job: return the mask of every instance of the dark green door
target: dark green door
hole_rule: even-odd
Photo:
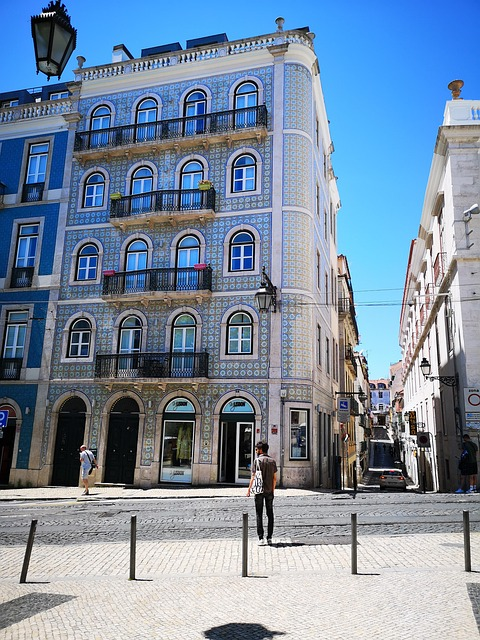
[[[79,460],[80,446],[84,443],[85,431],[85,406],[82,400],[76,398],[68,401],[63,406],[59,414],[55,446],[52,481],[52,485],[61,486],[78,486],[79,482],[79,471],[80,467]]]
[[[104,483],[134,484],[134,477],[137,448],[139,422],[138,407],[134,401],[126,398],[121,406],[118,402],[110,415],[105,468]],[[125,408],[129,411],[121,411]],[[135,413],[130,412],[134,409]]]

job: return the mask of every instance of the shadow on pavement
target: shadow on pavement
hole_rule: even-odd
[[[22,596],[9,601],[2,604],[0,611],[0,629],[5,628],[37,614],[65,603],[77,597],[75,596],[47,593],[33,593],[28,595]]]
[[[230,623],[216,627],[204,631],[205,638],[212,640],[245,640],[246,637],[250,640],[269,640],[286,634],[283,632],[269,630],[261,624],[253,623]]]

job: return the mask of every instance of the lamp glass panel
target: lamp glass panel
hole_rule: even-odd
[[[45,21],[35,22],[35,39],[38,59],[47,58],[48,52],[48,47],[50,39],[51,23]]]

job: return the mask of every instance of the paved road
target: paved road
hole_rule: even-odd
[[[236,490],[237,495],[218,497],[194,497],[150,499],[107,499],[101,490],[94,489],[88,499],[66,499],[54,501],[27,501],[3,502],[0,514],[0,545],[12,545],[23,544],[32,518],[38,520],[37,542],[41,544],[80,544],[93,541],[97,543],[128,540],[131,516],[137,516],[138,538],[146,541],[163,540],[230,539],[240,537],[243,512],[249,513],[250,535],[255,538],[253,501],[241,495],[244,491]],[[357,513],[359,535],[398,535],[432,533],[458,533],[462,531],[463,510],[470,511],[471,531],[480,531],[480,495],[421,494],[411,491],[405,493],[360,491],[356,493],[324,493],[306,492],[302,495],[289,495],[280,489],[275,498],[276,535],[304,543],[319,544],[330,542],[340,543],[348,538],[351,532],[351,513]]]
[[[253,530],[248,547],[248,578],[241,577],[241,547],[238,530],[242,512],[247,508],[253,525],[253,504],[237,489],[210,490],[128,490],[96,488],[89,499],[78,498],[80,489],[0,490],[0,640],[131,640],[337,640],[382,640],[393,637],[441,640],[471,640],[479,636],[480,608],[480,532],[471,531],[472,572],[465,572],[461,526],[463,509],[469,509],[475,531],[478,527],[480,495],[401,494],[368,492],[352,495],[284,490],[276,498],[277,526],[272,547],[257,547]],[[26,584],[18,584],[28,526],[33,517],[39,522]],[[129,581],[129,521],[132,514],[138,515],[138,535],[135,580]],[[358,574],[352,575],[349,516],[355,510],[359,519]],[[395,527],[404,527],[410,533],[391,535]],[[412,527],[424,529],[412,536]]]

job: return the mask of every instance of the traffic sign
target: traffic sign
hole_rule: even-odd
[[[418,447],[425,448],[431,448],[430,433],[431,432],[419,431],[417,433],[417,443]]]
[[[464,392],[465,412],[476,412],[480,411],[480,388],[464,388]]]
[[[6,428],[8,420],[9,412],[8,410],[0,410],[0,428]]]
[[[337,421],[341,423],[348,423],[350,419],[350,397],[339,397],[337,401]]]

